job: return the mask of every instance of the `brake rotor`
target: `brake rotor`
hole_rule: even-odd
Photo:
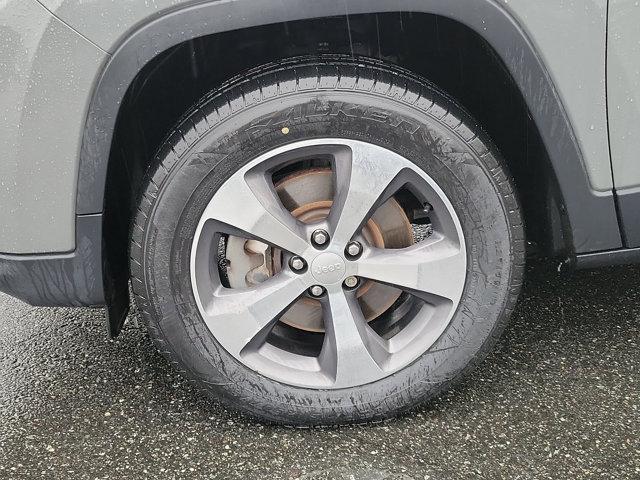
[[[327,217],[331,208],[334,192],[332,171],[328,168],[313,168],[294,173],[277,182],[275,188],[284,206],[301,222],[309,224],[321,221]],[[260,242],[230,236],[226,245],[227,277],[231,288],[245,288],[265,280],[276,273],[282,268],[281,251]],[[377,209],[362,229],[361,235],[368,244],[378,248],[403,248],[415,243],[411,224],[400,204],[392,197]],[[372,321],[386,311],[401,295],[401,290],[372,281],[365,281],[358,289],[356,293],[366,321]],[[283,314],[280,321],[294,328],[314,332],[324,332],[321,303],[309,297],[302,297]]]

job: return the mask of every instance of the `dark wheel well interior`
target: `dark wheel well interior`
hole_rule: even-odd
[[[159,55],[142,69],[129,87],[119,112],[109,160],[105,199],[104,235],[110,274],[115,281],[126,281],[128,274],[127,250],[130,224],[145,173],[151,166],[154,153],[180,117],[203,95],[247,69],[293,56],[331,53],[371,57],[396,64],[430,80],[455,98],[471,113],[500,150],[514,179],[524,212],[528,240],[544,247],[548,252],[557,253],[565,248],[557,206],[562,203],[543,143],[522,96],[502,62],[488,44],[471,29],[453,20],[433,15],[402,12],[334,17],[274,24],[196,38],[173,47]]]

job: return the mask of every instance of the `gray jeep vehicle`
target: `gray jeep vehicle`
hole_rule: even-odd
[[[266,421],[302,425],[358,422],[386,418],[411,409],[462,379],[494,346],[518,298],[528,244],[570,269],[635,262],[640,259],[640,8],[635,0],[532,1],[528,0],[154,0],[10,0],[0,3],[0,290],[37,306],[104,306],[108,333],[117,336],[128,313],[130,291],[157,347],[182,374],[224,404]]]

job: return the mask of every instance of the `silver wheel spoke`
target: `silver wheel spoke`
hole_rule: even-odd
[[[308,246],[301,227],[288,211],[284,209],[268,181],[262,173],[232,176],[216,193],[204,212],[203,217],[219,222],[223,232],[263,241],[301,256]]]
[[[216,332],[216,337],[232,355],[239,356],[247,345],[254,343],[257,347],[264,341],[271,328],[277,321],[280,315],[302,294],[307,286],[300,277],[292,274],[281,273],[254,288],[243,290],[218,288],[210,304],[203,307],[205,311],[204,319],[207,325],[211,330]]]
[[[390,196],[390,189],[394,180],[403,169],[402,163],[397,160],[392,152],[370,144],[359,144],[350,146],[351,155],[336,155],[335,163],[336,193],[333,206],[329,217],[329,222],[333,229],[332,239],[336,242],[345,246],[365,222],[371,213]]]
[[[436,233],[434,237],[408,248],[396,250],[375,250],[369,255],[360,259],[358,263],[358,274],[363,277],[402,288],[425,299],[431,296],[435,296],[453,301],[459,300],[464,284],[464,278],[466,274],[466,259],[465,252],[452,241]]]
[[[322,370],[334,379],[334,388],[356,384],[362,384],[378,379],[384,374],[381,365],[388,355],[384,341],[373,331],[364,318],[354,294],[346,294],[339,286],[328,291],[328,300],[324,301],[325,339],[319,360]]]

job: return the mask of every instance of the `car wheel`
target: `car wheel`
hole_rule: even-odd
[[[387,418],[416,406],[454,383],[486,354],[500,334],[520,289],[524,256],[523,227],[513,187],[494,146],[465,111],[433,85],[398,68],[370,60],[324,57],[297,59],[251,71],[207,96],[186,115],[159,151],[141,197],[132,232],[131,251],[132,282],[137,304],[159,349],[188,379],[224,404],[263,420],[296,425],[350,423]]]

